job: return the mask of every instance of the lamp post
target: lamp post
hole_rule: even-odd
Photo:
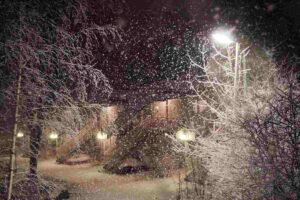
[[[55,153],[56,155],[57,142],[58,138],[58,134],[54,132],[52,132],[52,134],[51,132],[49,136],[50,140],[55,141]]]
[[[193,141],[195,141],[195,133],[194,131],[190,129],[183,128],[178,131],[177,130],[176,137],[178,141],[184,142],[185,146],[185,158],[184,160],[186,167],[185,173],[187,177],[188,164],[187,159],[187,157],[189,148],[188,143],[188,142]],[[188,194],[188,182],[186,182],[186,186],[187,192],[186,191],[187,199],[189,195]]]
[[[234,40],[232,35],[231,35],[230,31],[219,31],[221,30],[217,31],[212,34],[212,38],[214,42],[220,45],[227,47],[232,44],[235,43],[235,56],[234,75],[234,98],[236,97],[238,88],[238,79],[239,61],[239,56],[240,44],[236,41]],[[246,71],[245,69],[244,76],[244,87],[246,87]],[[245,88],[244,89],[245,91]]]
[[[23,152],[23,156],[24,154],[24,150],[25,142],[23,136],[24,138],[24,133],[20,131],[19,131],[16,136],[19,141],[18,140],[18,144],[21,146],[19,146],[21,150],[20,153]],[[17,169],[17,162],[15,162],[15,169]]]
[[[107,133],[103,132],[102,133],[101,131],[97,133],[96,136],[97,140],[103,141],[101,142],[101,146],[103,147],[103,154],[102,154],[104,158],[105,154],[104,151],[105,153],[105,145],[104,140],[106,140],[108,136]]]
[[[25,144],[24,141],[25,143],[23,136],[24,138],[24,133],[20,131],[17,133],[17,138],[21,140],[20,143],[20,148],[23,149]]]
[[[195,132],[193,130],[184,128],[177,131],[176,136],[177,140],[184,142],[186,150],[187,153],[189,147],[188,146],[188,142],[193,141],[195,141]]]

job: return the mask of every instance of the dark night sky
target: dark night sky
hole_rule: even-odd
[[[170,61],[179,63],[170,56],[162,56],[164,52],[174,55],[181,55],[184,50],[180,49],[184,45],[186,38],[198,35],[208,35],[214,27],[221,26],[226,22],[235,27],[242,35],[246,35],[249,39],[263,48],[274,58],[279,60],[288,55],[290,57],[289,61],[296,61],[300,51],[300,6],[299,0],[195,0],[125,0],[105,1],[104,7],[98,0],[88,0],[95,14],[93,20],[100,25],[111,24],[119,25],[122,29],[122,34],[123,40],[119,46],[115,48],[109,45],[105,47],[106,51],[98,50],[97,55],[99,66],[108,77],[115,88],[121,88],[127,85],[141,83],[140,79],[144,79],[146,83],[162,78],[161,70],[170,71]],[[45,1],[47,5],[57,5],[53,3],[61,1]],[[164,67],[160,64],[163,59],[167,63]],[[132,78],[127,75],[134,72],[136,75]],[[42,6],[41,9],[47,9],[47,6]],[[106,8],[112,8],[112,11]]]
[[[149,83],[166,78],[174,79],[173,75],[169,77],[162,74],[177,71],[180,75],[180,62],[175,55],[179,56],[186,51],[184,46],[188,43],[187,38],[192,38],[199,33],[207,32],[209,28],[209,24],[213,24],[213,19],[207,14],[211,5],[211,1],[188,0],[184,1],[180,0],[168,0],[154,1],[144,0],[140,1],[136,0],[129,0],[126,5],[126,9],[114,16],[114,23],[121,24],[123,31],[123,41],[119,47],[112,51],[106,54],[101,55],[105,57],[107,56],[111,57],[106,66],[102,68],[112,82],[115,88],[123,88],[129,85],[139,83],[137,84]],[[170,69],[173,62],[178,64],[175,70]],[[99,62],[104,58],[99,55]],[[174,57],[170,56],[165,56],[165,54],[174,55]],[[135,74],[132,76],[128,74]]]
[[[300,1],[296,0],[267,0],[234,0],[230,1],[224,0],[158,0],[154,1],[146,0],[128,0],[126,10],[117,16],[115,22],[121,23],[124,31],[124,38],[123,45],[116,51],[110,52],[111,62],[104,70],[116,87],[133,84],[124,78],[126,71],[126,66],[134,61],[138,62],[132,71],[138,71],[136,76],[145,80],[149,79],[154,80],[159,71],[155,71],[160,61],[157,60],[157,49],[161,49],[166,45],[166,41],[170,41],[175,44],[178,44],[186,32],[193,29],[193,34],[200,33],[203,35],[209,34],[213,28],[227,24],[236,28],[240,34],[245,36],[258,46],[262,47],[273,59],[279,61],[287,56],[292,63],[299,61],[298,57],[300,50],[300,11]],[[173,30],[169,28],[170,23],[176,26]],[[142,71],[150,76],[143,77]]]
[[[300,52],[300,0],[229,0],[158,0],[154,1],[148,0],[128,0],[130,6],[140,11],[147,9],[154,11],[154,12],[164,7],[170,10],[174,10],[177,6],[182,5],[192,19],[200,23],[204,21],[210,23],[211,27],[217,26],[226,23],[236,27],[241,33],[258,42],[269,47],[274,47],[278,48],[279,54],[291,54]],[[156,12],[158,18],[160,13]]]
[[[273,55],[277,61],[287,56],[291,57],[290,61],[295,62],[299,62],[300,42],[300,0],[234,0],[230,1],[218,0],[214,0],[214,7],[218,7],[220,11],[213,11],[212,14],[218,16],[217,22],[221,24],[228,21],[233,22],[238,21],[237,28],[254,42],[256,42],[261,46],[269,50],[269,53]]]

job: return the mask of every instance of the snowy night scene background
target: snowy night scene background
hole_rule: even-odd
[[[111,200],[300,200],[300,1],[296,0],[47,0],[0,0],[0,200],[60,200],[64,199]]]

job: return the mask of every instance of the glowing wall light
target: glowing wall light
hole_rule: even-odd
[[[180,129],[176,134],[176,138],[179,140],[184,142],[193,141],[195,140],[195,132],[191,130],[184,128],[182,129]]]
[[[22,132],[18,132],[17,134],[17,138],[21,138],[24,137],[24,133]]]
[[[98,132],[96,136],[97,139],[100,140],[104,140],[108,138],[106,137],[108,137],[106,133],[102,132]]]
[[[49,136],[49,137],[51,140],[55,140],[58,139],[58,134],[54,132],[52,132]]]

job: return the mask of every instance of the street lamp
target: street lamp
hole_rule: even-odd
[[[232,44],[233,43],[235,43],[235,56],[234,75],[234,97],[236,97],[238,84],[238,71],[239,65],[238,67],[239,59],[239,54],[240,44],[236,41],[234,40],[232,34],[231,36],[231,31],[227,30],[228,31],[222,30],[218,30],[220,31],[214,31],[216,32],[212,33],[212,38],[214,42],[218,44],[226,47]]]
[[[217,31],[212,34],[212,39],[217,43],[224,46],[227,46],[233,43],[234,43],[233,37],[231,36],[230,31]]]

